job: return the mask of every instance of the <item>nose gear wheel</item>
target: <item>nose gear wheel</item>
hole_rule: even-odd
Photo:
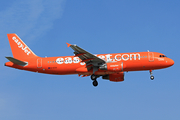
[[[150,70],[150,76],[151,74],[150,79],[153,80],[154,80],[154,76],[152,74],[152,70]]]

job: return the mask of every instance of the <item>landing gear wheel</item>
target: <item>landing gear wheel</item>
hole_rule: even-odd
[[[152,74],[152,70],[149,71],[151,76],[150,77],[151,80],[154,80],[154,76]]]
[[[150,79],[153,80],[154,80],[154,76],[151,76]]]
[[[91,77],[92,80],[96,80],[97,78],[98,77],[94,74],[92,74]]]
[[[93,82],[93,86],[97,87],[96,86],[98,85],[98,83],[95,79]]]

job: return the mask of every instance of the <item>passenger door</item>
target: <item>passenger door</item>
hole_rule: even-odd
[[[149,62],[153,62],[154,60],[154,53],[153,52],[149,52],[148,54]]]
[[[37,61],[37,68],[42,68],[42,58],[38,58]]]

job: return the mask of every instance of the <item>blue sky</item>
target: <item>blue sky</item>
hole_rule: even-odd
[[[90,120],[97,120],[102,119],[107,120],[111,119],[136,120],[148,120],[157,119],[170,120],[180,120],[180,98],[179,63],[180,59],[179,55],[180,33],[180,7],[180,1],[176,0],[154,0],[148,1],[140,0],[136,1],[132,0],[98,0],[94,1],[90,0],[55,0],[51,1],[43,0],[34,0],[28,1],[20,0],[10,1],[1,1],[0,16],[0,37],[1,41],[0,48],[1,65],[0,69],[1,73],[0,78],[0,119],[7,120],[37,120],[41,119],[46,120],[52,119],[75,120],[83,119]],[[4,63],[8,61],[4,56],[12,56],[11,51],[6,33],[17,33],[21,38],[37,55],[42,57],[47,56],[56,56],[73,55],[73,50],[67,47],[66,42],[77,45],[94,54],[105,53],[139,52],[148,50],[163,53],[175,61],[174,66],[165,69],[152,71],[155,78],[154,82],[150,80],[150,76],[148,71],[134,72],[125,73],[125,81],[118,83],[103,80],[99,78],[99,86],[95,88],[92,85],[92,80],[88,77],[82,78],[77,75],[59,76],[41,74],[18,70],[10,68],[4,66]]]

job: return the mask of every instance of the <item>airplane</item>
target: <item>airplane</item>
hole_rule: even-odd
[[[45,57],[40,57],[35,54],[17,35],[13,33],[14,34],[7,34],[12,52],[13,57],[5,57],[10,61],[5,63],[5,67],[6,66],[22,70],[25,70],[40,73],[59,75],[64,75],[77,74],[83,77],[90,76],[93,82],[93,86],[98,86],[97,78],[101,77],[104,79],[115,82],[119,82],[124,81],[124,73],[131,71],[150,71],[150,78],[152,81],[155,77],[151,74],[153,70],[166,68],[172,66],[174,63],[174,61],[161,53],[155,52],[146,51],[148,52],[140,52],[124,53],[102,54],[93,54],[85,50],[78,46],[67,43],[67,46],[72,48],[74,51],[74,55],[72,56]]]

